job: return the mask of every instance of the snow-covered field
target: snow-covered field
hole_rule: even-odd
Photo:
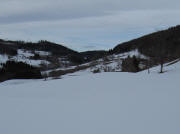
[[[165,68],[167,72],[163,74],[158,74],[159,67],[151,68],[151,74],[149,74],[145,71],[134,74],[132,73],[125,73],[119,72],[109,73],[89,74],[77,76],[65,76],[61,79],[46,81],[41,80],[37,81],[14,80],[0,84],[0,134],[179,134],[180,132],[180,85],[179,81],[180,79],[180,62]]]

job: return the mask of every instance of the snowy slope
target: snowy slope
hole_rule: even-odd
[[[0,87],[0,133],[5,134],[180,134],[180,109],[179,105],[180,99],[179,81],[180,77],[180,64],[179,62],[166,68],[167,73],[162,74],[158,74],[159,67],[155,67],[150,71],[154,72],[148,75],[146,70],[135,74],[131,73],[111,73],[89,74],[78,76],[65,77],[62,79],[47,81],[39,81],[15,85],[1,84]]]
[[[90,69],[92,73],[93,70],[98,69],[102,72],[111,72],[122,71],[122,66],[121,68],[122,62],[122,60],[128,57],[128,56],[131,57],[135,56],[142,59],[148,59],[148,57],[147,57],[142,54],[137,50],[136,49],[125,53],[118,54],[114,54],[106,57],[107,58],[102,58],[98,60],[97,59],[98,64]],[[142,67],[141,63],[139,67],[142,68],[143,66]],[[108,60],[108,61],[105,60],[109,59]],[[108,70],[110,71],[107,71]]]
[[[90,66],[85,69],[83,69],[74,73],[70,74],[66,74],[65,76],[61,76],[61,78],[63,78],[67,76],[85,75],[95,72],[93,71],[99,69],[99,73],[106,72],[118,72],[122,71],[122,66],[121,68],[122,62],[123,60],[129,56],[131,57],[135,56],[140,58],[143,59],[147,59],[149,58],[145,56],[136,50],[132,50],[132,51],[126,53],[116,54],[111,55],[103,58],[97,59],[99,60],[91,61],[91,62],[79,65],[79,67],[88,66]],[[74,69],[78,66],[69,66],[71,67],[59,68],[53,70],[49,70],[45,72],[48,73],[52,71],[64,70],[73,69]],[[144,68],[144,65],[140,63],[139,67],[142,69]]]
[[[34,56],[34,54],[40,54],[38,55],[42,56],[50,54],[50,53],[43,51],[36,51],[33,53],[30,51],[25,50],[21,49],[19,49],[18,52],[19,53],[15,56],[9,56],[4,54],[0,54],[0,63],[5,63],[9,60],[17,61],[22,62],[35,66],[39,66],[43,63],[41,62],[46,62],[44,63],[49,64],[49,62],[45,60],[40,60],[36,59],[38,60],[31,59],[32,56]]]

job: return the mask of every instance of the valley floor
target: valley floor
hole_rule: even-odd
[[[180,109],[179,105],[180,99],[180,82],[179,84],[180,76],[180,63],[175,64],[165,68],[167,72],[162,74],[157,74],[159,67],[152,68],[150,74],[145,71],[137,73],[125,73],[119,72],[109,73],[89,74],[77,76],[78,73],[73,74],[76,76],[65,76],[61,79],[46,81],[39,80],[39,81],[17,81],[19,80],[8,81],[0,85],[0,133],[3,134],[180,134]]]

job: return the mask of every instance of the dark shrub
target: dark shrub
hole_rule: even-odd
[[[31,57],[32,59],[37,60],[41,58],[39,54],[33,54],[35,55]]]
[[[125,72],[136,72],[140,71],[139,66],[139,61],[134,55],[131,59],[131,57],[128,57],[122,61],[122,71]]]
[[[42,78],[42,76],[40,70],[37,68],[22,62],[8,61],[4,64],[3,65],[2,69],[0,69],[0,79],[1,81],[11,79],[37,79]]]
[[[84,58],[79,54],[70,54],[68,57],[70,61],[76,64],[80,64],[84,62]]]
[[[101,72],[99,68],[96,69],[91,72],[96,73],[100,73]]]
[[[2,45],[0,42],[0,54],[5,54],[13,56],[17,55],[17,50],[14,48],[7,45]]]

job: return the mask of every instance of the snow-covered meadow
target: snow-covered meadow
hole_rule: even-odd
[[[36,81],[30,80],[12,80],[0,84],[0,133],[3,134],[179,134],[180,132],[180,88],[179,84],[180,74],[180,62],[164,68],[167,73],[159,74],[158,75],[159,67],[152,68],[150,74],[145,71],[137,73],[125,73],[119,72],[94,74],[78,72],[70,76],[66,75],[61,79],[46,81],[40,80]],[[78,75],[82,73],[84,75]]]

